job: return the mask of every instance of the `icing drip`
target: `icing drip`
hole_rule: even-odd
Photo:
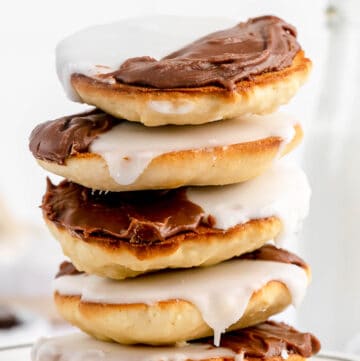
[[[307,215],[310,195],[310,189],[305,175],[297,166],[281,161],[256,178],[240,184],[223,186],[182,188],[166,191],[112,192],[105,195],[99,194],[77,184],[65,181],[56,186],[48,182],[47,192],[43,198],[42,208],[45,218],[64,228],[85,240],[93,238],[107,241],[128,240],[139,245],[151,245],[151,242],[160,242],[185,232],[203,232],[216,233],[247,222],[254,219],[261,219],[269,217],[279,217],[284,229],[275,239],[280,242],[287,237],[293,236],[303,219]]]
[[[283,161],[276,163],[273,167],[257,177],[247,182],[221,187],[193,187],[188,189],[187,194],[189,200],[198,205],[204,210],[206,214],[211,215],[215,222],[214,227],[222,229],[228,229],[238,224],[242,224],[252,219],[258,219],[273,216],[279,217],[283,224],[283,232],[276,238],[279,244],[299,230],[302,221],[308,214],[311,191],[306,176],[300,168],[294,164]]]
[[[138,278],[119,281],[103,278],[93,275],[83,274],[57,277],[54,282],[54,290],[62,295],[79,295],[84,302],[112,304],[125,304],[142,303],[150,305],[158,302],[178,299],[190,302],[198,308],[204,320],[214,332],[214,345],[219,345],[221,334],[229,327],[240,319],[244,313],[251,297],[255,291],[259,290],[271,281],[279,281],[286,285],[292,297],[292,304],[298,306],[304,296],[308,281],[306,271],[296,265],[270,261],[254,260],[239,260],[235,259],[211,267],[169,271],[147,275]]]
[[[118,184],[127,185],[134,183],[155,157],[175,151],[190,150],[201,150],[205,148],[210,152],[216,147],[225,147],[231,145],[255,141],[272,137],[279,137],[281,141],[280,153],[283,146],[289,143],[293,138],[295,133],[294,126],[297,122],[292,116],[281,113],[261,116],[255,115],[244,116],[220,122],[214,122],[198,126],[166,126],[151,128],[138,124],[127,122],[123,122],[115,126],[110,130],[99,135],[90,145],[90,151],[100,155],[105,159],[111,176]]]

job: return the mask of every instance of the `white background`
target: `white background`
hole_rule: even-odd
[[[304,86],[288,107],[303,123],[308,132],[318,120],[316,116],[319,102],[319,93],[323,88],[323,73],[328,43],[325,21],[326,0],[309,0],[297,1],[281,0],[163,1],[82,0],[42,1],[1,1],[0,10],[0,97],[1,101],[0,162],[0,199],[5,203],[15,221],[31,224],[40,232],[35,240],[34,233],[23,236],[31,247],[22,246],[21,262],[15,263],[11,267],[21,270],[10,278],[0,278],[2,290],[15,290],[14,283],[23,291],[35,290],[46,293],[49,288],[48,281],[57,265],[54,260],[61,257],[55,241],[44,231],[38,206],[45,187],[45,173],[37,166],[28,149],[28,137],[32,129],[37,123],[81,110],[86,106],[71,102],[66,98],[55,73],[54,49],[57,42],[66,36],[86,26],[113,21],[130,16],[153,14],[168,14],[202,16],[229,16],[244,20],[248,17],[271,13],[284,18],[298,28],[300,42],[314,63],[313,74],[308,84]],[[330,207],[322,208],[323,200],[315,196],[315,223],[310,221],[311,229],[305,233],[307,237],[301,241],[308,257],[313,263],[314,275],[313,290],[310,291],[299,318],[303,327],[309,327],[321,337],[326,348],[343,348],[350,336],[347,332],[352,318],[360,320],[360,311],[355,311],[357,300],[350,281],[350,288],[341,291],[336,282],[344,284],[343,280],[335,279],[338,270],[347,268],[346,279],[358,268],[350,267],[358,261],[358,256],[347,256],[338,264],[338,253],[346,248],[339,238],[336,248],[324,248],[333,232],[330,219],[339,220],[327,216]],[[318,190],[327,184],[323,171],[327,169],[321,157],[316,157],[318,138],[307,135],[312,143],[305,147],[305,157],[311,166],[306,167],[314,172],[309,176],[319,178]],[[34,263],[28,264],[24,263],[25,258],[29,259],[29,255]],[[355,320],[350,331],[355,333],[357,325]],[[346,298],[353,300],[348,311]],[[298,158],[302,159],[303,148],[298,153]],[[323,197],[333,197],[327,192]],[[319,230],[319,222],[323,230]]]

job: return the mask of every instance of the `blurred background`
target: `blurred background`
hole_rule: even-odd
[[[200,16],[226,16],[241,21],[253,16],[272,14],[280,16],[297,27],[301,44],[315,64],[312,77],[290,104],[284,108],[293,113],[302,121],[306,133],[305,141],[296,156],[308,174],[313,190],[311,213],[298,242],[291,245],[313,266],[313,282],[303,305],[297,313],[295,323],[300,327],[314,332],[321,340],[325,349],[360,354],[360,238],[359,234],[360,196],[360,4],[360,0],[314,1],[260,0],[223,0],[219,2],[204,1],[134,0],[127,2],[115,0],[97,1],[85,0],[53,2],[36,0],[30,1],[11,0],[0,4],[1,131],[0,137],[0,345],[28,342],[41,335],[62,332],[66,326],[59,321],[51,305],[51,281],[62,258],[60,249],[43,225],[39,206],[45,187],[45,172],[37,166],[28,149],[28,136],[37,123],[82,110],[87,106],[68,101],[55,74],[54,48],[60,39],[86,26],[113,21],[130,16],[160,14]]]

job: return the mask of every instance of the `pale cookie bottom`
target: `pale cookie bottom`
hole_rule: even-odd
[[[224,231],[200,226],[197,232],[189,232],[173,236],[161,242],[153,243],[139,243],[122,240],[115,242],[99,238],[90,238],[85,240],[73,234],[69,230],[60,227],[45,218],[46,224],[54,236],[60,243],[64,254],[69,257],[78,270],[108,278],[117,279],[123,279],[136,276],[143,273],[169,268],[187,268],[199,266],[210,266],[254,250],[259,248],[269,241],[275,238],[282,230],[282,223],[277,217],[271,217],[251,221]]]
[[[276,158],[292,151],[301,141],[303,134],[301,126],[296,124],[294,138],[281,150],[282,139],[278,137],[271,137],[256,141],[232,145],[225,147],[216,147],[207,149],[176,151],[155,157],[135,182],[129,185],[118,184],[110,175],[108,167],[104,159],[99,155],[92,153],[81,153],[66,160],[64,165],[42,160],[36,160],[46,170],[66,178],[85,187],[98,190],[111,191],[126,191],[156,189],[170,189],[190,185],[198,186],[207,185],[224,185],[242,182],[258,176],[270,167]]]

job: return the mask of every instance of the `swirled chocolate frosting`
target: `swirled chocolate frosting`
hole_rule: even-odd
[[[54,162],[62,165],[68,157],[79,153],[83,153],[87,151],[90,144],[98,135],[105,132],[121,121],[97,109],[82,113],[68,116],[55,120],[45,122],[38,125],[31,133],[29,147],[35,158]]]
[[[248,253],[242,255],[238,258],[244,259],[253,260],[276,261],[277,262],[293,264],[303,268],[307,267],[306,263],[299,257],[296,255],[283,249],[277,248],[272,245],[265,245],[258,249]]]
[[[159,60],[147,56],[132,58],[125,61],[118,70],[104,76],[114,78],[119,82],[129,84],[146,86],[163,89],[168,88],[185,88],[212,85],[219,85],[230,90],[234,89],[236,82],[267,72],[280,70],[290,66],[300,47],[296,39],[296,31],[294,27],[275,16],[262,16],[240,23],[232,28],[216,32],[199,39]]]
[[[42,207],[44,215],[47,219],[69,230],[85,239],[94,238],[101,238],[109,240],[128,240],[133,243],[154,242],[160,241],[179,233],[189,231],[195,231],[200,223],[205,223],[203,209],[187,199],[185,189],[179,189],[159,191],[111,192],[106,194],[97,192],[66,180],[55,186],[48,180],[46,193],[43,198]]]
[[[243,354],[245,359],[252,358],[259,358],[263,359],[280,356],[282,357],[282,352],[286,351],[289,355],[296,354],[305,357],[309,357],[319,352],[321,346],[319,341],[315,336],[310,333],[301,333],[294,328],[285,324],[272,321],[267,321],[258,325],[242,329],[224,334],[221,339],[220,346],[228,348],[239,354]],[[212,339],[207,340],[210,344]]]
[[[75,183],[64,180],[59,185],[55,186],[48,180],[46,193],[43,198],[42,207],[45,219],[50,221],[86,241],[96,240],[109,243],[115,246],[120,241],[128,242],[134,245],[151,245],[160,244],[173,236],[181,234],[185,235],[190,232],[222,233],[224,231],[213,228],[213,223],[211,217],[205,217],[203,209],[189,200],[186,195],[186,188],[182,188],[163,191],[158,190],[129,192],[96,192]],[[251,259],[268,260],[286,263],[291,263],[306,268],[305,262],[297,256],[291,253],[273,246],[267,245],[253,252],[242,255],[241,259]]]

